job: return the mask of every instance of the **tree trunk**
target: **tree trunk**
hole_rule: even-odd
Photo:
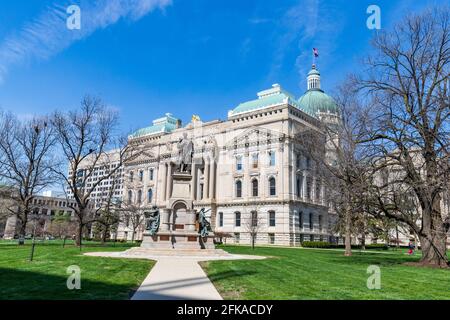
[[[400,245],[399,241],[400,243],[399,238],[399,232],[397,224],[395,228],[396,230],[396,247],[398,250]]]
[[[81,249],[82,244],[83,228],[83,224],[81,223],[79,223],[77,228],[77,232],[75,241],[76,245],[80,247]]]
[[[361,248],[362,250],[366,250],[366,236],[364,230],[361,236]]]
[[[104,225],[104,229],[102,233],[101,243],[104,244],[106,241],[108,230],[109,229],[105,226]]]
[[[420,262],[423,264],[427,265],[443,267],[449,267],[448,258],[446,252],[446,246],[447,236],[444,234],[440,234],[435,231],[433,235],[423,236],[419,236],[421,245],[422,255]]]
[[[349,211],[346,213],[345,222],[345,256],[350,256],[352,255],[351,242],[351,219]]]
[[[435,197],[433,204],[428,204],[422,207],[423,212],[422,217],[423,226],[422,227],[422,234],[419,234],[422,252],[422,256],[420,261],[422,264],[441,267],[448,267],[449,265],[446,250],[447,235],[444,224],[441,217],[440,197]]]
[[[19,227],[19,239],[24,239],[26,235],[26,223],[21,221]],[[24,242],[19,241],[19,245],[24,245]]]

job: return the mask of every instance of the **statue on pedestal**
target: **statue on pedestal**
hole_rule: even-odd
[[[160,222],[160,213],[159,209],[155,204],[150,211],[144,213],[144,214],[146,218],[146,230],[150,232],[148,233],[152,236],[156,234],[159,228]]]
[[[185,131],[183,134],[183,138],[180,138],[179,142],[177,144],[178,151],[177,162],[176,160],[177,166],[177,172],[184,173],[190,173],[191,169],[193,155],[194,151],[193,144],[192,140],[188,139],[187,134]]]
[[[199,219],[200,231],[201,237],[203,237],[204,238],[208,236],[210,229],[211,231],[211,226],[210,222],[206,219],[206,213],[212,210],[210,209],[206,211],[205,212],[205,208],[202,208],[199,213]]]

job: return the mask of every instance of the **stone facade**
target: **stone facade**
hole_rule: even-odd
[[[253,217],[256,212],[258,227],[256,238],[257,244],[298,245],[305,240],[328,241],[330,237],[330,217],[326,195],[326,181],[322,181],[311,158],[304,150],[299,134],[306,129],[320,130],[321,121],[338,121],[338,115],[318,108],[316,115],[306,112],[293,96],[278,85],[258,93],[258,99],[244,103],[228,113],[228,120],[203,122],[196,116],[185,126],[170,114],[154,121],[152,126],[140,130],[129,137],[129,142],[140,149],[139,155],[124,166],[124,201],[141,205],[144,209],[156,204],[161,210],[172,209],[170,201],[173,191],[173,176],[177,159],[177,142],[185,135],[195,144],[189,192],[194,210],[198,211],[202,208],[211,209],[209,218],[215,234],[228,234],[232,238],[226,242],[244,243],[249,244]],[[131,238],[132,229],[122,223],[118,230],[118,239]],[[331,150],[324,145],[324,157],[333,158]],[[144,227],[139,229],[135,239],[142,239]],[[320,90],[320,82],[308,90]]]
[[[74,219],[74,215],[73,211],[68,205],[74,206],[77,205],[64,197],[51,197],[39,195],[32,200],[32,212],[29,216],[29,222],[36,218],[44,222],[40,233],[45,234],[49,227],[52,221],[52,218],[56,215],[67,215]],[[18,236],[17,216],[12,214],[11,210],[14,210],[14,205],[10,195],[2,194],[6,195],[0,199],[1,206],[0,207],[0,216],[7,217],[4,223],[4,229],[0,232],[3,236],[4,239],[12,239]],[[31,223],[29,223],[27,229],[27,233],[31,233]]]

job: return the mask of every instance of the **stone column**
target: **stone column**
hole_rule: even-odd
[[[321,197],[320,201],[322,205],[325,205],[326,204],[325,193],[325,183],[322,179],[321,184],[321,193],[320,197]]]
[[[313,177],[312,181],[311,190],[312,196],[311,194],[312,201],[310,202],[315,203],[317,202],[316,197],[317,197],[316,192],[316,185],[317,181],[316,177]]]
[[[209,184],[209,196],[211,199],[215,199],[215,196],[214,192],[216,180],[215,177],[215,164],[213,160],[212,160],[210,164]]]
[[[197,180],[197,167],[195,163],[192,163],[191,173],[192,177],[191,184],[191,198],[192,200],[196,200],[196,196]]]
[[[195,198],[196,200],[200,200],[202,196],[200,193],[201,192],[200,183],[201,171],[200,164],[196,169],[197,180],[196,183],[196,191]]]
[[[208,163],[206,159],[205,160],[204,178],[203,193],[203,198],[204,200],[208,199],[209,195],[209,170],[210,165],[208,160]]]
[[[170,227],[170,209],[161,209],[161,223],[160,227],[161,231],[169,231]]]
[[[302,198],[305,203],[308,197],[307,192],[307,186],[308,176],[305,170],[303,173],[303,179],[302,184],[303,182],[302,191]]]
[[[167,172],[167,177],[166,182],[167,180],[166,191],[166,200],[168,200],[171,196],[172,178],[172,165],[170,161],[167,165],[168,165]]]
[[[166,197],[166,193],[167,175],[167,170],[165,162],[160,165],[161,169],[162,170],[159,170],[161,175],[160,182],[160,186],[158,186],[161,191],[161,195],[159,196],[160,200],[161,201],[165,201]]]

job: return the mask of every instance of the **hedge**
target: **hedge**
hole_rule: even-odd
[[[312,241],[305,241],[303,242],[302,243],[302,247],[311,248],[345,248],[345,245],[337,244],[321,241],[316,241],[318,242]],[[367,244],[364,248],[369,249],[388,250],[388,246],[384,244]],[[351,245],[352,249],[361,249],[361,245]]]

